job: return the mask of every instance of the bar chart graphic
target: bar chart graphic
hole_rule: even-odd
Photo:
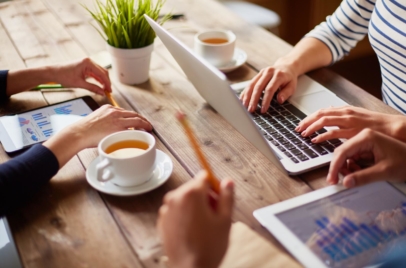
[[[72,106],[71,104],[67,104],[67,105],[62,106],[54,109],[55,113],[58,114],[72,114],[72,110],[70,109]]]
[[[46,129],[48,130],[44,130],[42,131],[45,136],[45,137],[49,137],[53,134],[53,130],[51,129]]]
[[[32,117],[34,121],[38,121],[48,118],[44,115],[42,114],[44,113],[35,113],[37,114],[32,114]]]
[[[376,221],[363,222],[361,221],[355,221],[345,217],[338,221],[332,222],[326,217],[320,217],[313,222],[318,226],[316,233],[318,238],[316,241],[319,248],[322,251],[334,262],[341,262],[371,250],[377,249],[378,247],[391,242],[399,238],[405,238],[406,230],[406,202],[402,202],[399,207],[397,215],[402,215],[401,224],[390,228],[382,229]],[[398,226],[404,226],[401,228]]]

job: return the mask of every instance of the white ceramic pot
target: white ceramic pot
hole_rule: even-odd
[[[107,44],[107,49],[111,56],[112,64],[112,68],[120,82],[126,84],[130,85],[139,84],[146,82],[149,78],[149,73],[151,54],[153,50],[153,43],[150,45],[142,48],[130,49],[125,49],[113,47]]]

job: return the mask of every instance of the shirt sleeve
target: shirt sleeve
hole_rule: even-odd
[[[327,17],[325,22],[323,22],[317,26],[304,37],[312,37],[318,39],[324,43],[330,50],[333,58],[332,63],[333,63],[341,59],[350,52],[351,49],[355,47],[358,42],[363,39],[368,32],[368,26],[375,4],[376,0],[343,0],[338,8],[332,15]]]
[[[34,146],[24,153],[16,157],[5,163],[0,165],[0,217],[29,197],[54,176],[59,171],[59,163],[52,151],[40,144]]]
[[[8,70],[0,70],[0,103],[5,102],[8,98],[6,91],[7,89],[7,82]]]

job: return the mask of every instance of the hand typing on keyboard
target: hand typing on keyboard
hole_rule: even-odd
[[[340,128],[321,133],[316,137],[312,138],[312,142],[317,143],[321,143],[328,140],[343,138],[348,139],[356,135],[364,129],[367,128],[380,132],[400,140],[406,141],[406,117],[403,115],[390,115],[371,111],[361,108],[349,106],[343,107],[322,109],[307,117],[299,123],[295,130],[301,133],[303,137],[309,137],[320,129],[330,126],[336,126]]]
[[[252,113],[256,110],[257,104],[261,104],[262,108],[259,112],[261,113],[265,113],[271,105],[271,101],[274,97],[281,104],[293,94],[296,88],[298,75],[294,71],[292,66],[284,63],[282,59],[277,62],[273,66],[265,68],[258,73],[251,81],[250,85],[246,87],[239,97],[245,107]],[[262,94],[264,98],[261,98]]]
[[[294,163],[298,163],[310,160],[333,152],[336,148],[342,144],[340,140],[335,139],[319,144],[312,143],[311,139],[327,131],[323,128],[314,133],[309,137],[304,137],[299,133],[295,131],[300,121],[306,117],[306,115],[294,106],[288,102],[281,104],[280,105],[276,99],[272,99],[272,104],[265,113],[261,113],[261,107],[259,104],[253,114],[253,119],[266,139],[281,152],[286,156],[290,158]],[[263,97],[261,95],[260,100],[261,101]]]

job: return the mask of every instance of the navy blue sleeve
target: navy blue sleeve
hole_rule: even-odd
[[[5,102],[8,98],[6,91],[7,89],[7,82],[8,70],[0,70],[0,103]]]
[[[51,179],[59,170],[59,163],[52,151],[40,144],[34,146],[24,153],[12,159],[5,163],[0,165],[0,217],[30,196]]]

